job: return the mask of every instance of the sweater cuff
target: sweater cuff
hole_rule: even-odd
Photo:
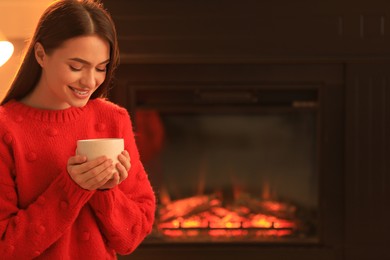
[[[116,198],[116,192],[118,188],[119,190],[118,186],[108,190],[97,190],[89,201],[90,205],[94,208],[97,213],[101,213],[109,211],[110,212],[115,204]]]
[[[60,191],[62,191],[61,197],[62,197],[64,203],[67,203],[69,207],[72,207],[72,205],[76,206],[77,205],[83,205],[88,202],[88,201],[92,196],[95,192],[96,191],[92,191],[86,190],[82,188],[71,179],[67,172],[62,172],[64,173],[59,174],[56,181],[52,184],[59,187]]]

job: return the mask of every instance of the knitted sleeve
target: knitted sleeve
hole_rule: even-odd
[[[61,173],[39,197],[36,201],[32,203],[26,208],[19,208],[18,201],[15,167],[13,160],[11,145],[13,141],[12,135],[0,131],[0,240],[0,259],[31,259],[39,255],[60,238],[63,233],[75,220],[78,215],[80,210],[94,193],[80,189],[69,177],[67,173]]]
[[[131,254],[146,236],[151,232],[154,219],[155,209],[155,197],[146,173],[140,160],[134,137],[130,118],[127,111],[123,110],[119,112],[123,117],[117,121],[122,123],[122,134],[125,141],[125,149],[130,152],[131,163],[128,178],[116,187],[107,191],[97,191],[89,201],[90,205],[94,209],[101,226],[101,229],[108,242],[108,246],[120,254]]]

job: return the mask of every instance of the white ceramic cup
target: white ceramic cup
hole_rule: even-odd
[[[88,161],[93,160],[101,156],[105,156],[113,160],[115,166],[118,162],[118,156],[124,149],[124,139],[120,138],[99,138],[97,139],[86,139],[77,141],[77,145],[76,154],[83,155],[87,157]]]

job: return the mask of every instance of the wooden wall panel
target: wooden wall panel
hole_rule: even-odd
[[[379,58],[390,57],[390,35],[389,31],[390,3],[383,0],[361,1],[348,0],[342,1],[293,1],[283,0],[273,1],[237,0],[212,1],[180,0],[158,1],[117,0],[104,2],[112,14],[117,25],[123,61],[127,63],[164,62],[214,62],[218,61],[253,62],[273,59],[279,60],[287,58],[291,60],[332,60],[363,59],[369,56]]]
[[[349,64],[347,71],[347,96],[346,109],[347,113],[346,130],[346,174],[345,178],[346,200],[346,216],[345,220],[346,232],[346,251],[347,259],[390,259],[390,253],[387,249],[389,239],[390,227],[390,138],[390,63],[385,64]]]

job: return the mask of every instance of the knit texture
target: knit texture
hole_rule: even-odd
[[[131,254],[151,230],[154,219],[155,197],[146,173],[140,160],[134,137],[130,118],[126,110],[104,99],[93,99],[85,107],[60,110],[45,110],[35,109],[13,100],[0,107],[0,259],[115,259],[117,254]],[[66,170],[67,160],[75,154],[77,140],[92,138],[115,138],[125,139],[125,149],[130,153],[131,167],[128,178],[117,186],[109,190],[99,191],[90,191],[82,189],[70,177]]]

